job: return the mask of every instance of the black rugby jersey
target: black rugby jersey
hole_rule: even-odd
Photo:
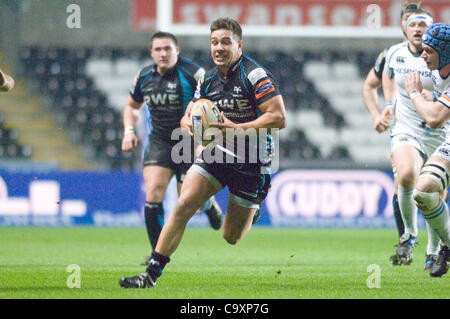
[[[204,76],[198,83],[193,102],[201,98],[205,98],[210,100],[216,104],[220,111],[223,111],[226,117],[233,122],[238,123],[248,122],[256,119],[263,114],[259,109],[259,105],[275,96],[280,95],[277,85],[271,73],[248,56],[242,55],[241,57],[229,71],[225,77],[217,66],[207,72]],[[261,163],[258,159],[258,164],[267,164],[270,160],[273,146],[272,137],[269,132],[266,142],[264,143],[266,163]],[[258,151],[259,139],[258,142],[252,149],[246,151]],[[245,162],[248,163],[248,152],[246,152]],[[236,143],[235,148],[232,152],[236,154]]]
[[[386,60],[386,54],[388,50],[389,49],[384,49],[378,56],[375,63],[373,67],[375,74],[380,81],[382,79],[382,75],[384,68],[384,67]]]
[[[185,112],[187,106],[193,97],[198,80],[204,75],[204,69],[190,60],[179,57],[176,66],[169,70],[162,76],[156,71],[156,64],[154,63],[141,69],[135,79],[130,91],[130,95],[136,102],[141,103],[145,102],[150,114],[149,121],[150,133],[170,141],[172,131],[180,126],[180,121]]]

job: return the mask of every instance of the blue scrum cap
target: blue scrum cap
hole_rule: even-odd
[[[438,52],[439,56],[439,64],[438,69],[442,68],[448,64],[450,64],[450,26],[443,23],[435,23],[429,27],[423,36],[423,43],[431,47]]]

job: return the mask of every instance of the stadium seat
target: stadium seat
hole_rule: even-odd
[[[347,148],[341,145],[337,145],[331,149],[326,157],[326,159],[331,160],[343,160],[343,159],[347,160],[351,159],[351,157]]]
[[[109,98],[110,104],[113,107],[119,112],[122,112],[127,100],[129,95],[127,90],[123,92],[111,93],[108,98]]]
[[[123,77],[129,80],[131,79],[132,80],[137,73],[140,68],[140,63],[136,60],[122,59],[120,59],[115,62],[114,68],[115,66],[115,72],[118,77]]]
[[[116,111],[112,104],[109,104],[102,88],[97,85],[92,76],[100,74],[103,78],[101,84],[109,89],[123,88],[122,97],[126,95],[136,71],[131,72],[128,68],[136,67],[137,63],[123,58],[127,56],[140,57],[140,50],[134,50],[130,53],[120,49],[105,48],[101,49],[81,48],[47,48],[29,47],[21,51],[21,60],[24,66],[24,72],[29,78],[36,79],[32,83],[42,94],[47,95],[50,101],[49,105],[55,109],[55,117],[58,123],[69,128],[69,135],[77,142],[85,143],[88,150],[91,145],[99,148],[97,158],[106,160],[112,168],[124,167],[128,169],[132,168],[138,161],[139,154],[123,154],[120,150],[121,136],[118,132],[123,130],[121,120],[121,114],[124,102],[122,103],[120,112]],[[30,155],[30,150],[25,147],[12,148],[3,150],[6,155],[16,154]],[[107,81],[118,70],[123,73],[128,73],[129,79],[123,79],[122,83]],[[111,146],[108,154],[107,149],[108,142],[114,145],[114,153]],[[114,134],[112,130],[119,131]],[[116,66],[113,61],[118,62]]]
[[[345,116],[347,123],[354,128],[360,130],[361,134],[365,133],[365,128],[367,128],[372,129],[373,123],[372,119],[368,114],[366,110],[366,112],[357,110],[353,112],[352,113],[351,108],[349,108],[349,113]]]
[[[302,110],[297,111],[295,115],[296,122],[300,128],[309,130],[318,130],[322,128],[323,126],[323,119],[321,114],[320,111],[309,109],[303,110],[305,109],[300,109]]]
[[[88,63],[86,65],[86,74],[92,77],[94,77],[98,75],[107,76],[112,74],[113,70],[112,62],[110,60],[104,59],[99,59],[93,58],[95,59],[90,59]]]
[[[29,146],[20,144],[18,138],[18,134],[15,129],[7,128],[4,123],[4,119],[2,114],[0,112],[0,156],[11,159],[18,158],[29,159],[31,156],[31,149]]]
[[[325,156],[347,156],[362,164],[366,164],[369,160],[359,153],[367,153],[367,147],[372,146],[389,154],[387,134],[381,135],[374,131],[372,120],[363,102],[361,94],[364,78],[375,60],[376,55],[351,51],[343,53],[330,51],[315,54],[313,57],[306,54],[303,65],[304,75],[307,80],[311,81],[318,93],[314,96],[308,96],[311,107],[315,109],[320,108],[326,125],[332,124],[341,131],[342,142],[341,149],[332,150],[331,153],[327,153],[327,147],[318,145]],[[380,165],[389,165],[389,159],[384,153],[371,162]],[[320,143],[324,139],[319,136],[314,138],[307,130],[306,134],[314,143]],[[298,92],[303,95],[308,95],[311,90],[305,91],[299,88]],[[327,97],[326,102],[321,101],[317,96]],[[343,150],[347,147],[347,152]]]
[[[336,62],[331,65],[331,71],[332,77],[336,80],[355,79],[359,78],[359,70],[357,66],[351,63],[345,62]]]
[[[372,125],[370,117],[362,101],[361,94],[364,72],[370,67],[378,53],[369,54],[350,50],[344,54],[336,51],[318,52],[306,50],[287,52],[276,50],[261,51],[253,49],[247,53],[271,71],[279,84],[288,113],[288,128],[280,132],[280,155],[292,161],[300,159],[345,159],[364,160],[361,156],[353,157],[357,153],[351,141],[361,140],[361,145],[382,144],[386,137],[371,130]],[[105,158],[113,168],[140,166],[137,154],[126,154],[120,151],[122,128],[121,118],[130,85],[139,69],[152,63],[147,48],[50,48],[26,47],[21,50],[20,55],[26,73],[33,76],[37,89],[43,94],[49,97],[58,122],[74,128],[71,136],[93,147],[99,158]],[[199,63],[206,69],[213,66],[209,52],[197,49],[184,49],[181,55]]]
[[[378,146],[370,145],[370,144],[362,146],[361,145],[347,146],[353,159],[357,162],[363,165],[370,167],[376,167],[385,166],[385,163],[390,161],[390,147],[388,143]]]
[[[350,126],[351,127],[342,128],[340,132],[340,136],[342,140],[342,142],[346,145],[352,146],[353,147],[361,145],[362,146],[366,146],[367,144],[367,136],[364,135],[367,134],[373,134],[374,131],[373,131],[371,127],[366,127],[365,129],[361,130],[361,129]]]
[[[318,61],[313,61],[315,62],[309,62],[305,64],[304,69],[304,74],[306,78],[311,79],[326,79],[330,77],[330,69],[329,65],[323,63]]]
[[[357,95],[347,96],[338,95],[333,98],[330,102],[337,111],[348,114],[354,112],[363,113],[368,114],[363,101],[361,94]]]
[[[94,77],[94,81],[97,87],[104,92],[108,92],[108,94],[113,92],[122,91],[128,92],[129,88],[130,87],[133,80],[133,75],[129,78],[122,78],[120,77],[103,74],[102,75],[98,74],[98,75]]]

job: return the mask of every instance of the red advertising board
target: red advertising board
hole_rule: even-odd
[[[208,24],[216,18],[226,16],[234,18],[244,25],[282,25],[334,26],[365,26],[368,15],[378,12],[380,16],[381,26],[394,26],[399,25],[400,11],[404,1],[380,0],[261,0],[194,0],[173,0],[173,24],[189,24],[193,25]],[[154,28],[156,17],[156,0],[134,0],[132,15],[133,25],[138,30]],[[429,0],[424,2],[424,6],[433,12],[435,21],[450,22],[450,0]]]

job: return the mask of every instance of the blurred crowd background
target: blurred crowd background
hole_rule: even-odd
[[[149,38],[156,29],[155,12],[146,15],[142,10],[155,10],[155,1],[99,0],[81,0],[76,2],[80,9],[81,28],[69,28],[66,21],[72,12],[66,9],[73,1],[0,0],[0,67],[13,75],[16,80],[16,87],[12,92],[0,95],[0,163],[2,167],[19,168],[77,170],[141,170],[141,152],[130,154],[121,152],[121,141],[123,136],[122,113],[129,89],[138,70],[152,61],[149,52]],[[399,24],[401,1],[316,1],[326,13],[324,23],[350,25],[356,18],[344,13],[330,17],[336,7],[354,8],[354,15],[371,3],[378,3],[382,9],[383,26],[398,29],[398,36],[372,36],[336,35],[278,37],[246,36],[244,27],[244,51],[272,71],[280,86],[288,114],[288,128],[280,133],[280,168],[366,168],[389,169],[389,133],[379,134],[372,129],[372,121],[363,103],[361,92],[364,79],[381,50],[402,40]],[[207,29],[204,35],[178,35],[182,56],[189,58],[207,68],[212,66],[209,50],[208,33]],[[205,11],[215,5],[226,4],[219,1],[173,1],[183,15],[174,19],[191,19],[193,23],[209,23]],[[450,5],[445,1],[429,1],[432,9],[441,8],[440,15],[441,19],[449,19]],[[244,0],[225,3],[231,7],[242,5],[241,9],[251,10]],[[280,1],[289,5],[296,2],[303,6],[310,1]],[[273,2],[261,0],[261,4],[272,10]],[[305,23],[312,25],[321,24],[310,17]],[[358,23],[364,33],[363,21]]]

